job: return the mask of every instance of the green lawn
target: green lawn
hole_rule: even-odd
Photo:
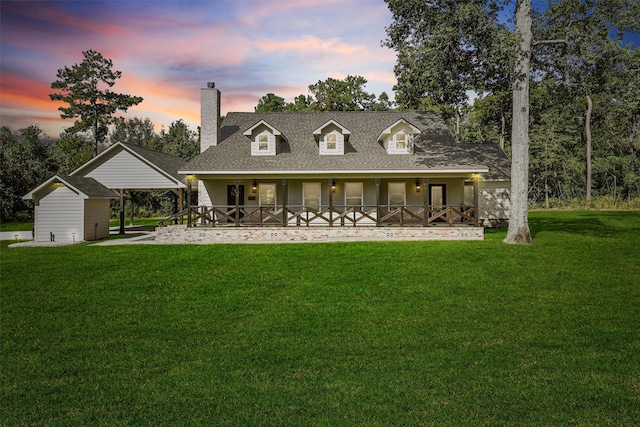
[[[0,425],[217,425],[358,426],[593,425],[630,426],[640,424],[640,212],[531,212],[532,246],[514,246],[501,243],[506,230],[489,230],[483,242],[334,243],[330,244],[176,246],[134,246],[34,248],[1,248],[0,341]]]
[[[0,223],[0,232],[23,231],[31,231],[33,228],[33,222],[7,222],[5,223]]]
[[[31,231],[33,228],[33,222],[7,222],[5,223],[0,223],[0,232],[11,231]],[[167,217],[163,217],[159,218],[135,218],[134,221],[135,225],[141,226],[144,225],[157,225],[159,221],[164,219]],[[115,227],[119,226],[119,219],[110,219],[110,227]],[[125,218],[125,226],[130,226],[130,218]]]

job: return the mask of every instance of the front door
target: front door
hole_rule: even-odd
[[[236,201],[236,185],[227,185],[227,198],[228,212],[235,209]],[[245,203],[244,189],[244,185],[238,185],[239,197],[239,204],[241,210]],[[242,218],[245,214],[241,211],[240,212],[236,212],[233,218]],[[230,218],[229,217],[228,222],[234,222],[234,219]]]
[[[430,184],[429,187],[429,202],[430,206],[429,217],[436,216],[441,212],[446,204],[446,186],[443,184]],[[433,221],[439,222],[446,221],[445,217],[439,216]]]
[[[429,186],[430,196],[430,205],[436,209],[440,209],[446,205],[446,186],[443,184],[433,184]]]

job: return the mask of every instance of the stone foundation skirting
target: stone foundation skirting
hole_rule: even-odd
[[[184,225],[173,225],[165,227],[157,227],[156,232],[156,244],[192,244],[241,243],[245,244],[254,243],[275,243],[361,241],[409,241],[484,240],[484,228],[467,226],[461,227],[306,227],[206,227],[197,227],[189,228]]]

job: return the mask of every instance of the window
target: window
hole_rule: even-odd
[[[398,208],[406,205],[406,183],[393,182],[388,184],[388,203],[392,209]]]
[[[400,132],[395,135],[396,147],[397,150],[406,150],[407,147],[406,142],[406,134],[401,132]]]
[[[336,150],[337,148],[337,143],[336,134],[331,133],[326,135],[327,145],[327,150]]]
[[[275,207],[276,203],[276,184],[259,184],[259,205],[266,207]]]
[[[268,151],[269,149],[268,139],[268,135],[264,134],[262,134],[258,136],[258,150],[261,151]]]
[[[321,183],[303,183],[303,204],[305,207],[318,208],[321,203]]]
[[[345,183],[345,205],[349,206],[353,206],[362,207],[363,201],[363,183],[359,182]]]
[[[268,156],[277,154],[276,143],[276,136],[272,134],[269,130],[264,130],[261,132],[253,135],[253,139],[251,143],[251,155],[256,156]]]

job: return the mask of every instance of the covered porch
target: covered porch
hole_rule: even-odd
[[[200,187],[205,193],[198,204],[191,204],[194,176],[189,176],[187,183],[187,208],[176,215],[165,220],[162,225],[178,222],[190,228],[217,227],[417,227],[446,226],[450,227],[479,226],[478,191],[479,173],[466,173],[461,176],[447,176],[410,178],[400,176],[378,177],[362,177],[344,176],[327,178],[305,177],[280,178],[268,177],[200,180]]]

